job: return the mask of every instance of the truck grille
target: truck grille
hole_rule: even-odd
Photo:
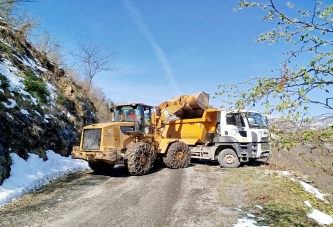
[[[85,129],[84,131],[83,138],[82,149],[85,150],[98,150],[100,149],[101,133],[101,129]]]
[[[261,142],[266,143],[268,142],[268,138],[266,137],[262,137],[261,140]]]

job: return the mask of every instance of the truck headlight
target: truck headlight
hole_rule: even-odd
[[[238,134],[238,130],[234,128],[235,129],[231,129],[230,132],[231,135],[234,136]]]

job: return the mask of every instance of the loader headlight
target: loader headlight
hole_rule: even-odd
[[[111,152],[116,153],[116,151],[117,151],[115,147],[103,147],[103,152]]]
[[[73,146],[73,150],[72,148],[73,151],[78,151],[79,150],[79,146]]]
[[[262,137],[262,132],[260,130],[258,133],[259,137]]]

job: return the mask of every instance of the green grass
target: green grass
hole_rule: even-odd
[[[220,202],[225,205],[230,204],[235,207],[241,206],[244,212],[249,212],[255,215],[255,219],[259,225],[266,225],[283,227],[294,226],[320,226],[317,222],[307,217],[307,213],[310,213],[312,209],[303,204],[306,200],[310,202],[312,207],[332,216],[333,216],[333,205],[324,203],[310,193],[305,191],[301,185],[297,182],[293,182],[287,177],[282,176],[273,172],[266,174],[264,168],[260,167],[244,167],[236,169],[227,169],[225,177],[220,187]],[[256,205],[260,205],[263,209],[256,208]],[[238,193],[231,193],[231,190]]]
[[[12,47],[11,49],[8,45],[7,45],[3,43],[0,43],[0,53],[4,53],[8,54],[8,55],[13,53]]]
[[[43,103],[47,103],[48,99],[49,95],[50,97],[50,93],[48,90],[46,86],[46,84],[42,79],[37,77],[33,72],[29,70],[25,74],[25,78],[23,82],[24,86],[25,86],[25,90],[32,94],[37,100]]]
[[[7,78],[8,77],[6,77],[0,73],[0,88],[5,89],[7,89],[9,86],[9,82]]]
[[[59,94],[56,99],[56,102],[62,105],[66,105],[65,104],[67,100],[66,97],[61,94]]]

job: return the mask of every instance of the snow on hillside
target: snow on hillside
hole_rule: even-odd
[[[309,123],[301,122],[297,122],[281,120],[278,118],[273,118],[269,119],[269,124],[278,124],[280,128],[288,129],[293,130],[297,130],[298,126],[299,127],[307,129],[319,129],[324,128],[328,126],[332,126],[333,124],[333,113],[328,113],[319,116],[313,117],[311,122]]]
[[[11,169],[10,173],[10,177],[4,181],[0,188],[0,207],[7,203],[27,193],[38,189],[45,185],[51,181],[61,176],[83,170],[89,169],[87,162],[80,160],[73,159],[70,157],[64,157],[50,150],[46,151],[48,160],[44,161],[35,154],[29,154],[29,158],[26,161],[18,156],[17,154],[13,153],[10,154],[12,161]]]
[[[310,127],[315,128],[322,128],[328,126],[333,125],[333,114],[325,114],[321,115],[317,117],[313,118],[313,120],[309,125]]]

